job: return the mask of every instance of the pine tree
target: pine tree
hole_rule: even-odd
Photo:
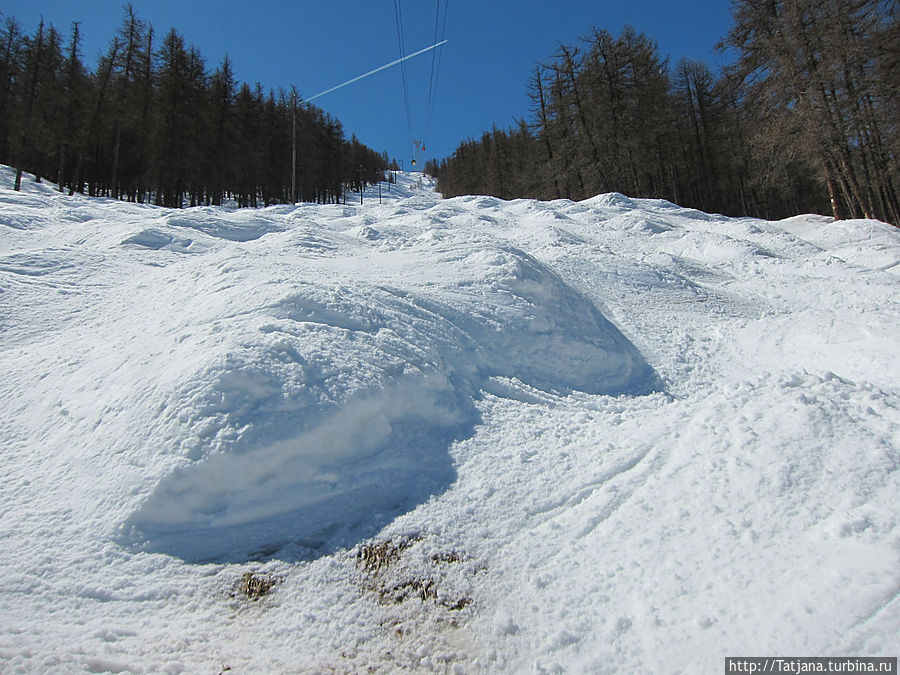
[[[233,148],[236,132],[234,104],[235,100],[236,83],[230,59],[226,56],[211,78],[209,97],[211,146],[208,150],[212,165],[208,166],[212,203],[221,206],[226,187],[234,182],[232,167],[235,154]]]
[[[7,18],[0,33],[0,157],[8,158],[12,155],[11,146],[14,136],[18,135],[18,129],[16,116],[19,111],[18,100],[19,86],[23,71],[22,56],[22,37],[20,25],[13,18]]]

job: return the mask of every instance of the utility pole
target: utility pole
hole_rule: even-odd
[[[291,187],[291,203],[295,205],[297,201],[296,184],[296,109],[297,99],[296,90],[292,90],[291,98],[292,118],[292,164]]]

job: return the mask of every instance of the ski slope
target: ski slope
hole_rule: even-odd
[[[726,655],[896,655],[900,650],[900,332],[900,234],[886,224],[805,216],[774,222],[709,215],[663,202],[606,194],[581,202],[506,201],[476,196],[442,200],[426,177],[401,173],[399,185],[368,190],[363,204],[276,206],[257,210],[202,207],[177,211],[57,193],[50,184],[25,180],[22,193],[12,192],[13,171],[1,167],[0,189],[0,672],[720,672]],[[248,598],[240,589],[247,573],[273,584],[264,597]]]

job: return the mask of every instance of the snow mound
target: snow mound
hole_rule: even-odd
[[[257,239],[270,232],[284,229],[273,219],[274,214],[271,210],[262,212],[270,217],[263,217],[257,214],[249,214],[245,211],[240,211],[228,213],[214,207],[196,207],[185,212],[168,216],[166,220],[169,225],[178,228],[200,231],[210,236],[235,242],[245,242]]]
[[[826,217],[814,218],[795,217],[783,220],[778,223],[787,232],[815,246],[829,255],[856,266],[868,269],[887,271],[893,274],[900,274],[900,252],[897,245],[897,229],[887,224],[875,221],[859,220],[847,220],[835,221]]]
[[[577,390],[605,394],[646,393],[658,385],[654,373],[629,341],[590,303],[535,259],[516,249],[455,242],[411,248],[401,236],[402,247],[385,249],[367,259],[373,278],[396,280],[391,286],[299,284],[286,297],[243,308],[241,315],[229,317],[230,331],[241,333],[240,345],[232,345],[185,384],[174,399],[183,423],[193,430],[188,459],[159,481],[149,498],[129,517],[128,540],[142,548],[169,553],[188,560],[241,559],[271,554],[288,545],[295,556],[350,543],[384,525],[391,517],[443,490],[455,479],[448,451],[451,441],[469,435],[478,419],[475,400],[495,377],[513,378],[532,387],[555,391]],[[193,347],[198,356],[214,347],[200,342]]]

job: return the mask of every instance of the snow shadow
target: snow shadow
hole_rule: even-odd
[[[371,537],[389,521],[449,487],[457,476],[448,450],[454,440],[470,435],[478,419],[474,407],[460,406],[461,401],[432,381],[407,381],[376,394],[358,396],[325,417],[324,421],[294,435],[266,443],[237,444],[167,476],[130,520],[132,537],[136,537],[142,550],[164,553],[192,562],[241,562],[276,557],[287,560],[311,559]]]

